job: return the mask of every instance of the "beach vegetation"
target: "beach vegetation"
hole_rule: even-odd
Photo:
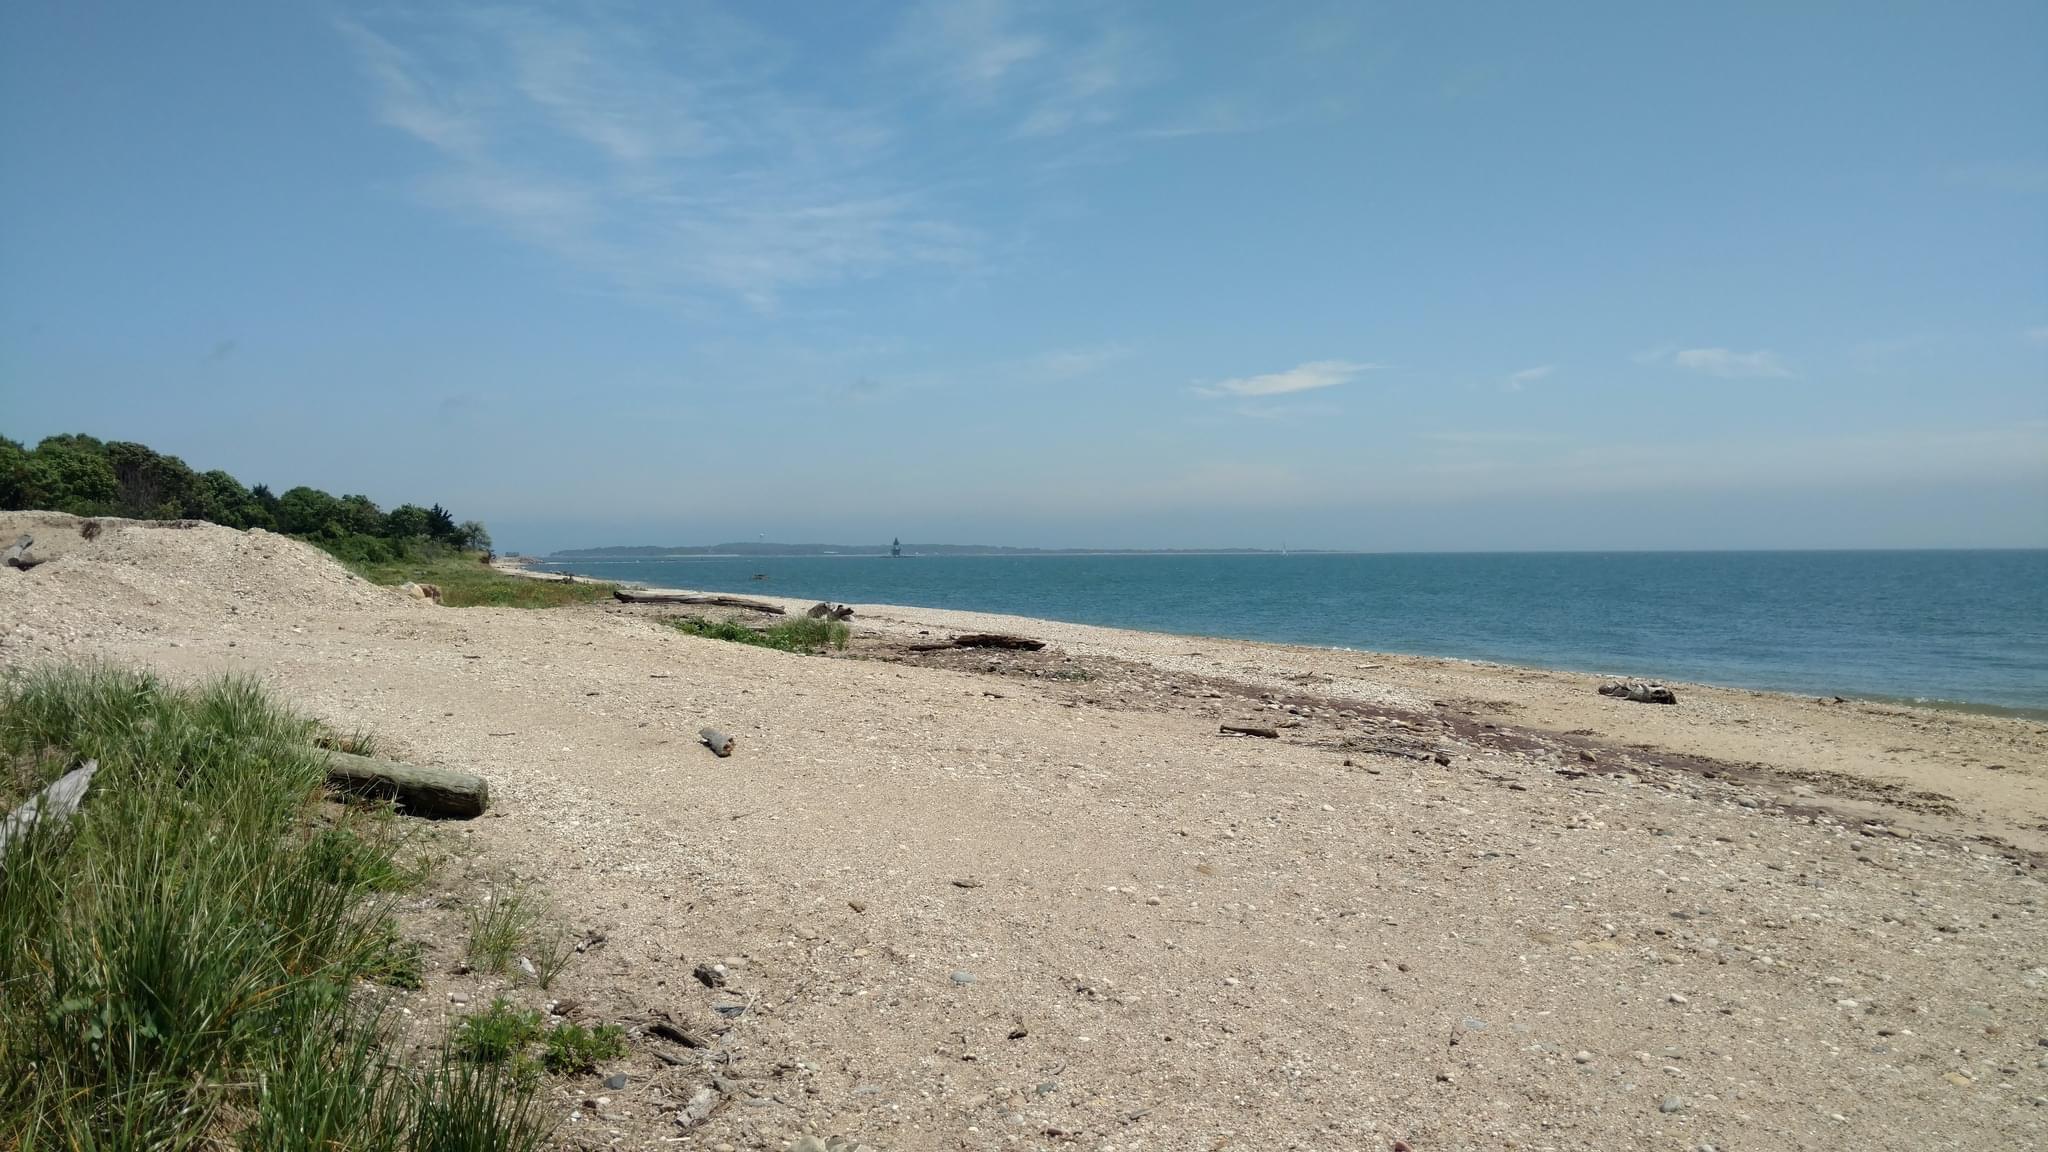
[[[509,574],[482,562],[483,553],[461,551],[448,544],[420,544],[410,547],[403,556],[388,558],[361,558],[337,553],[351,571],[377,584],[396,585],[411,582],[434,585],[441,590],[441,604],[448,607],[492,607],[545,608],[609,600],[616,585],[610,583],[538,579]]]
[[[501,1063],[519,1055],[525,1047],[544,1033],[539,1012],[518,1007],[501,997],[495,999],[487,1009],[464,1018],[456,1027],[453,1051],[462,1058],[481,1063]]]
[[[0,680],[0,812],[90,760],[99,765],[81,807],[64,821],[40,821],[10,836],[0,859],[0,1068],[0,1146],[191,1150],[238,1146],[277,1149],[535,1148],[545,1132],[530,1084],[443,1058],[411,1067],[385,1015],[389,988],[420,984],[419,954],[391,918],[391,893],[414,884],[414,868],[401,862],[405,841],[377,818],[344,809],[339,824],[321,789],[326,767],[311,723],[282,707],[256,682],[232,679],[176,688],[150,674],[91,664],[15,671]]]
[[[604,1023],[591,1028],[564,1022],[546,1035],[542,1062],[547,1071],[559,1075],[593,1072],[601,1062],[620,1058],[625,1053],[624,1032],[617,1024]]]
[[[467,956],[469,963],[480,971],[493,974],[503,974],[523,951],[542,924],[542,909],[538,903],[519,890],[489,893],[468,909],[467,917],[469,933]]]
[[[846,623],[809,617],[798,617],[780,622],[766,629],[757,629],[731,619],[716,620],[686,615],[670,621],[671,626],[689,635],[741,643],[799,653],[814,653],[828,648],[844,650],[850,638],[850,630]]]

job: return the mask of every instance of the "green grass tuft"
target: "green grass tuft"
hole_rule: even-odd
[[[542,911],[539,904],[517,891],[490,894],[468,910],[470,936],[467,958],[474,967],[491,974],[503,974],[541,925]]]
[[[381,585],[397,585],[409,582],[437,585],[442,591],[441,605],[448,607],[494,606],[500,607],[541,608],[610,600],[615,584],[581,582],[569,583],[509,575],[484,564],[480,553],[458,551],[446,545],[422,544],[414,546],[406,557],[392,560],[368,560],[342,555],[336,557],[362,578]]]
[[[827,647],[842,650],[847,646],[851,630],[843,622],[804,617],[798,617],[780,622],[765,630],[756,629],[730,619],[713,620],[697,617],[682,617],[671,621],[671,626],[689,635],[741,643],[799,653],[814,653]]]
[[[419,979],[383,906],[406,871],[395,862],[396,838],[351,823],[321,826],[323,757],[312,745],[313,725],[278,706],[252,681],[224,680],[186,690],[149,675],[97,666],[67,666],[0,678],[0,810],[12,806],[86,758],[101,763],[83,807],[60,828],[42,824],[10,843],[0,864],[0,1070],[0,1147],[189,1150],[236,1146],[266,1149],[532,1147],[532,1089],[493,1079],[450,1081],[442,1070],[416,1076],[399,1068],[367,981]],[[470,1144],[432,1143],[442,1132],[467,1134]]]
[[[541,1018],[537,1012],[520,1008],[499,997],[486,1010],[463,1019],[458,1026],[452,1047],[453,1052],[465,1059],[483,1063],[501,1063],[519,1055],[528,1044],[542,1035]]]
[[[624,1031],[616,1024],[599,1024],[594,1029],[575,1024],[561,1024],[548,1033],[542,1060],[544,1067],[550,1072],[561,1075],[593,1072],[601,1062],[617,1059],[625,1054]]]

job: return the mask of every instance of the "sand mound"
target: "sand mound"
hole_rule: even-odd
[[[83,519],[57,512],[0,513],[0,538],[9,541],[25,531],[37,539],[31,553],[46,560],[30,571],[0,570],[0,642],[15,656],[65,639],[161,636],[168,632],[283,621],[325,611],[417,606],[400,592],[366,582],[311,545],[260,530],[240,531],[201,522],[152,522],[102,518],[96,538],[82,536]]]

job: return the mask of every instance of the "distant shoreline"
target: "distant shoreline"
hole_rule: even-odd
[[[1345,550],[1228,548],[1222,549],[1048,549],[989,546],[937,545],[902,546],[900,556],[887,546],[855,546],[767,545],[720,545],[674,549],[606,549],[564,550],[533,558],[538,563],[603,562],[613,563],[645,560],[826,558],[830,557],[891,558],[980,556],[985,557],[1075,556],[1227,556],[1348,555],[1362,554]]]

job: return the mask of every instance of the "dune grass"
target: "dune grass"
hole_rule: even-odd
[[[399,837],[365,815],[326,816],[314,727],[275,704],[254,682],[225,679],[196,689],[173,688],[147,674],[96,666],[63,666],[14,674],[0,682],[0,811],[12,806],[88,757],[101,765],[82,809],[59,828],[40,824],[8,845],[0,865],[0,1118],[0,1149],[356,1149],[409,1152],[462,1148],[532,1150],[544,1135],[530,1086],[448,1056],[423,1068],[404,1067],[383,1015],[384,985],[418,982],[417,959],[388,918],[390,893],[418,882],[398,860]]]
[[[570,583],[508,575],[482,562],[482,554],[458,551],[444,545],[419,545],[404,559],[375,561],[337,557],[358,575],[380,585],[399,585],[409,581],[437,585],[442,591],[441,603],[448,607],[492,606],[527,608],[555,607],[611,599],[615,584],[580,582]]]
[[[670,621],[671,626],[690,635],[802,653],[813,653],[828,647],[844,650],[850,637],[850,629],[842,622],[805,617],[797,617],[780,622],[765,630],[752,628],[735,620],[714,620],[698,617],[681,617]]]

